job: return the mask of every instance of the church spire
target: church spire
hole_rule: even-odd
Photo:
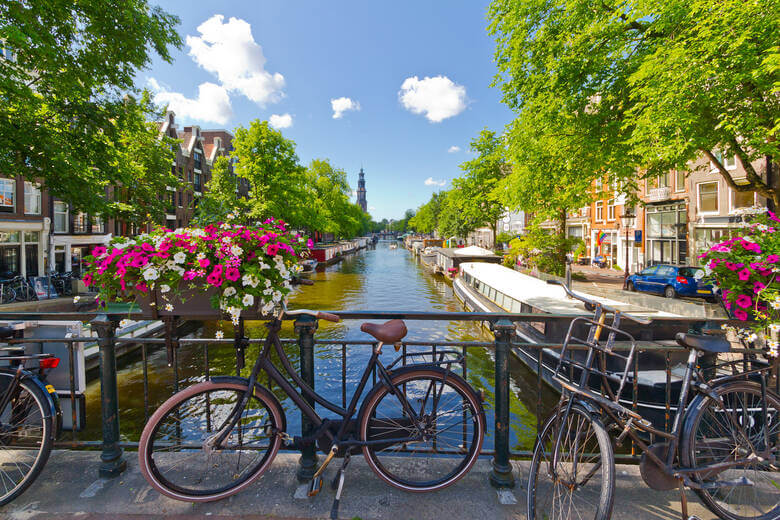
[[[361,208],[364,212],[367,212],[367,208],[366,193],[364,173],[362,166],[361,167],[359,174],[358,186],[357,191],[357,203]]]

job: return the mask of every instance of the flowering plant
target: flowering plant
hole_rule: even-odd
[[[242,311],[257,306],[263,314],[268,314],[285,299],[291,288],[291,279],[302,251],[311,246],[311,241],[297,234],[291,234],[282,220],[267,219],[262,225],[250,226],[222,223],[201,228],[161,229],[134,237],[115,237],[107,247],[95,247],[87,261],[90,266],[82,281],[88,286],[97,286],[99,302],[133,300],[137,296],[156,292],[160,297],[165,310],[171,312],[179,306],[182,314],[187,313],[183,304],[185,293],[207,292],[211,294],[211,307],[227,312],[236,324]]]
[[[763,332],[766,337],[766,345],[769,355],[778,356],[778,333],[780,329],[780,281],[778,277],[780,270],[780,218],[772,212],[761,207],[745,212],[746,218],[742,232],[723,242],[714,245],[699,257],[703,261],[705,273],[721,288],[721,295],[724,305],[736,319],[746,322],[751,319],[750,325],[737,332],[743,337],[753,340],[757,339],[757,332]]]

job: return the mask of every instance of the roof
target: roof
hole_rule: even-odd
[[[458,256],[496,256],[493,252],[487,249],[476,246],[470,246],[463,248],[455,248],[454,254]]]
[[[461,263],[461,271],[470,274],[480,281],[514,299],[546,313],[568,315],[587,315],[592,313],[586,311],[582,302],[568,298],[562,287],[548,284],[544,281],[521,273],[497,264],[477,262]],[[672,314],[634,306],[627,303],[587,294],[577,291],[584,297],[635,315],[676,316]]]
[[[479,259],[497,259],[501,258],[500,256],[495,254],[488,250],[474,246],[467,248],[450,248],[436,247],[434,250],[449,258],[457,257],[464,259],[470,258]],[[465,250],[469,250],[464,254]],[[478,250],[480,251],[473,251]]]

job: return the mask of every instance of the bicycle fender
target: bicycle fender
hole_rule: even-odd
[[[62,414],[58,396],[52,385],[47,385],[36,376],[29,371],[23,369],[22,374],[22,379],[32,383],[39,388],[44,396],[45,401],[48,406],[48,415],[44,416],[47,418],[51,417],[53,419],[52,440],[56,440],[62,428]]]
[[[277,398],[269,389],[257,382],[255,384],[255,392],[267,398],[277,409],[282,420],[282,424],[280,426],[281,431],[286,431],[286,417],[284,409]],[[210,378],[210,380],[217,383],[232,383],[247,386],[249,382],[247,378],[236,376],[214,376]]]

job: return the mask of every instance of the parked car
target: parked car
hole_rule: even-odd
[[[714,300],[718,290],[712,285],[701,281],[704,273],[701,268],[689,266],[679,266],[659,264],[647,268],[638,273],[630,275],[627,280],[627,291],[639,291],[662,294],[668,298],[674,298],[679,296],[694,297],[701,297]]]

